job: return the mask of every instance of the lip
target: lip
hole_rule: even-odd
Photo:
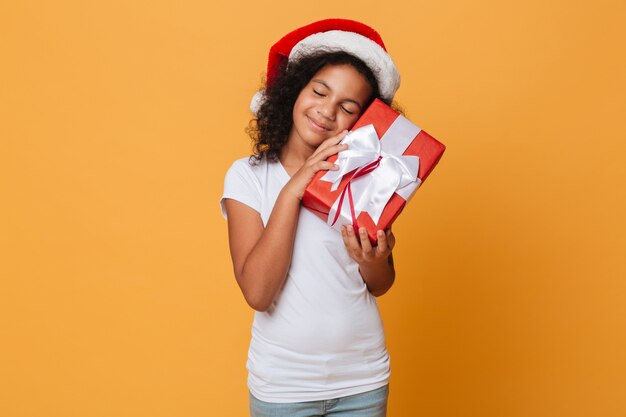
[[[314,119],[308,116],[307,117],[309,123],[312,127],[315,130],[321,132],[327,132],[331,130],[330,128],[323,124],[318,122]]]

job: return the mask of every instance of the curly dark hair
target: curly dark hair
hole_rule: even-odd
[[[380,99],[390,105],[388,101],[381,98],[377,81],[372,71],[362,60],[348,53],[320,51],[314,54],[301,57],[288,65],[284,63],[279,69],[273,82],[266,87],[264,99],[257,113],[257,117],[251,120],[246,130],[253,142],[254,155],[251,156],[251,162],[258,162],[264,157],[271,161],[277,161],[282,148],[286,143],[293,124],[293,108],[298,95],[316,73],[326,65],[349,65],[362,74],[372,87],[372,95],[366,103],[366,107],[376,98]]]

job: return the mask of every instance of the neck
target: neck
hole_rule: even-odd
[[[279,157],[282,165],[291,173],[300,169],[315,150],[307,144],[297,138],[295,134],[292,131],[286,143],[281,150]]]

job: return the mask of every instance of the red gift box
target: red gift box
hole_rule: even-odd
[[[387,229],[400,213],[409,199],[434,168],[445,151],[445,145],[438,141],[379,100],[375,100],[361,116],[343,142],[349,142],[348,149],[330,157],[328,161],[335,162],[342,167],[339,171],[319,171],[305,190],[302,200],[303,205],[329,224],[338,229],[344,224],[352,224],[357,232],[359,227],[366,227],[372,245],[377,242],[376,231]],[[351,157],[345,155],[357,155],[362,157]],[[378,193],[377,197],[372,197],[373,193]],[[381,200],[380,192],[384,196]]]

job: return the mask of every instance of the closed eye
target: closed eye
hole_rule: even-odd
[[[343,111],[350,115],[352,115],[355,113],[351,111],[350,111],[346,108],[342,106],[343,107],[341,107]]]
[[[317,95],[322,97],[325,95],[320,92],[314,89],[313,88],[313,92]]]

